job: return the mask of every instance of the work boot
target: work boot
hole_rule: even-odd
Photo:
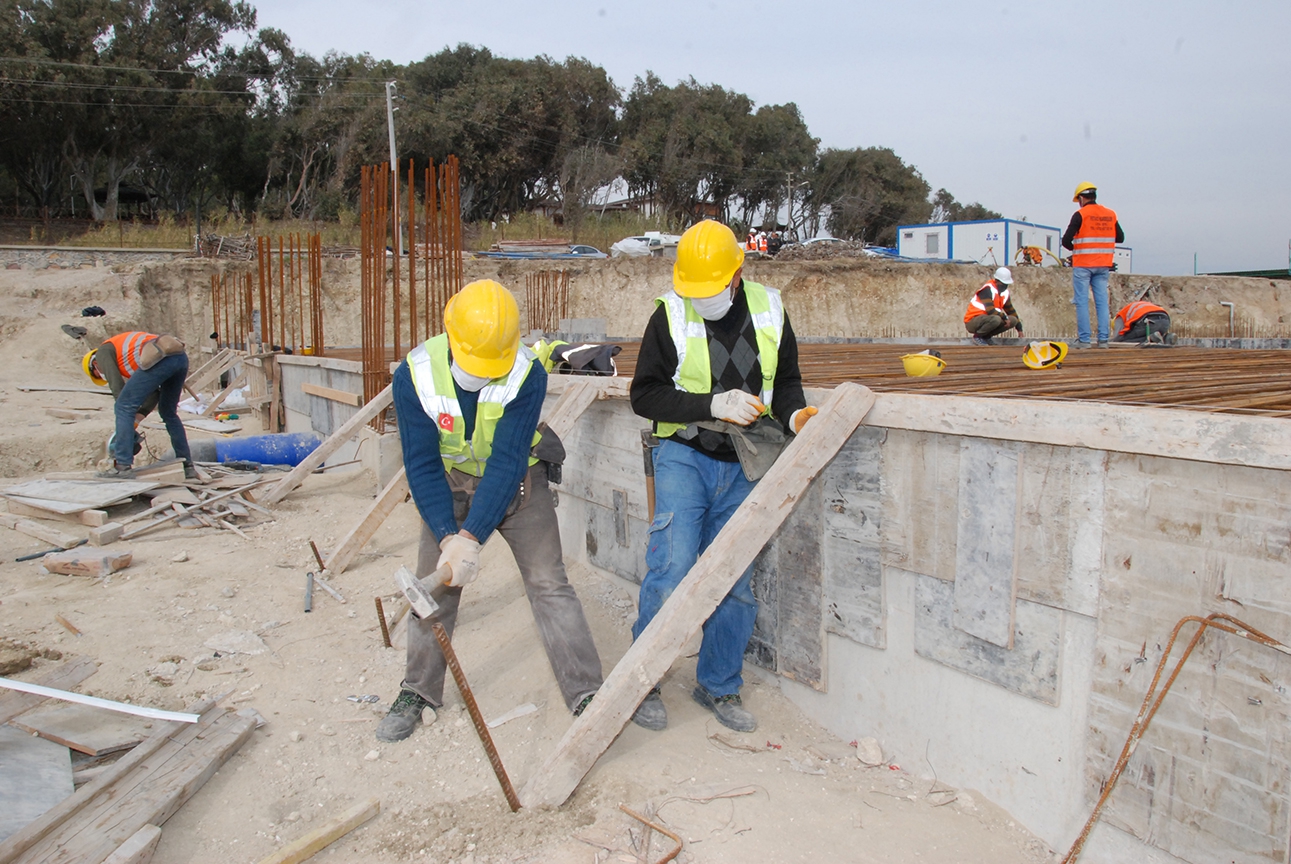
[[[662,701],[659,688],[655,687],[647,694],[634,713],[631,719],[635,724],[652,731],[661,731],[666,728],[668,719],[666,707]]]
[[[103,479],[136,480],[136,473],[132,467],[122,467],[115,465],[111,468],[95,474],[96,478]]]
[[[199,479],[195,466],[191,462],[185,461],[184,464],[184,469],[185,479],[195,481]]]
[[[387,715],[380,722],[376,731],[377,739],[384,742],[398,742],[410,737],[418,725],[423,722],[423,711],[429,709],[431,714],[430,722],[434,722],[435,713],[427,701],[411,690],[402,689]]]
[[[1167,345],[1172,346],[1177,343],[1177,336],[1173,333],[1167,332],[1164,336],[1164,343]]]
[[[694,700],[703,707],[710,709],[722,725],[739,732],[750,732],[756,730],[757,722],[753,715],[742,706],[742,700],[738,693],[714,698],[702,685],[698,685],[692,693]]]
[[[976,346],[988,346],[992,344],[988,339],[980,337],[981,336],[974,335],[971,340],[971,343]]]
[[[1109,348],[1109,340],[1099,340],[1097,344],[1097,348],[1104,349]]]
[[[1155,331],[1148,334],[1147,341],[1152,344],[1164,344],[1164,338],[1160,332]]]
[[[1076,349],[1088,349],[1091,347],[1091,343],[1087,341],[1076,341],[1073,347]]]
[[[573,710],[573,716],[577,717],[581,715],[594,699],[595,693],[586,695]]]

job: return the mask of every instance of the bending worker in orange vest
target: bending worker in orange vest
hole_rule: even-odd
[[[133,459],[138,450],[135,428],[155,408],[164,422],[175,454],[184,461],[186,478],[196,479],[185,430],[178,416],[177,408],[189,366],[183,343],[172,336],[160,336],[142,331],[129,331],[114,336],[102,343],[99,348],[84,355],[81,367],[96,385],[109,386],[115,398],[115,430],[110,447],[115,465],[98,476],[125,479],[134,478]]]
[[[1089,182],[1081,182],[1076,188],[1073,200],[1082,206],[1074,213],[1061,242],[1064,248],[1072,250],[1073,282],[1073,295],[1077,316],[1077,348],[1089,348],[1091,344],[1091,327],[1089,317],[1089,295],[1092,286],[1098,320],[1098,345],[1106,348],[1109,339],[1108,300],[1109,273],[1113,265],[1115,245],[1124,241],[1124,234],[1114,211],[1096,203],[1097,188]]]
[[[1114,317],[1114,326],[1119,325],[1119,329],[1112,341],[1141,343],[1148,342],[1156,344],[1174,344],[1175,336],[1169,333],[1170,325],[1170,316],[1163,307],[1144,301],[1135,301],[1123,307]]]
[[[972,341],[974,345],[990,345],[992,337],[1011,329],[1016,329],[1018,337],[1023,337],[1022,324],[1012,304],[1009,287],[1014,282],[1009,268],[1000,267],[995,272],[992,279],[983,285],[970,300],[964,319],[965,326],[968,332],[973,334]]]

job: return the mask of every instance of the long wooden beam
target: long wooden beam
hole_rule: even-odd
[[[401,467],[382,491],[361,519],[345,536],[338,547],[326,561],[324,566],[331,574],[338,574],[344,571],[397,506],[407,499],[409,491],[405,468]]]
[[[638,704],[675,662],[690,637],[698,630],[789,515],[816,475],[830,462],[866,416],[875,401],[875,394],[860,385],[844,383],[837,388],[751,493],[608,676],[592,702],[559,742],[555,751],[537,771],[520,794],[525,806],[556,806],[564,802],[626,724]]]

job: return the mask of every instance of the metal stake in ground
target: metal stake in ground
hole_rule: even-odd
[[[512,812],[519,811],[521,804],[502,763],[485,722],[467,682],[453,649],[449,638],[442,624],[437,621],[432,624],[432,629],[469,713]]]

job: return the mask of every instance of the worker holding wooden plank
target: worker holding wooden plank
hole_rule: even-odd
[[[773,462],[790,431],[798,432],[817,409],[806,407],[794,335],[777,290],[741,279],[744,253],[730,228],[709,219],[688,229],[679,242],[671,292],[659,298],[644,335],[631,388],[632,410],[651,421],[661,444],[653,451],[655,504],[646,554],[648,572],[642,582],[634,639],[643,631]],[[740,702],[743,656],[758,616],[749,567],[705,623],[693,697],[727,727],[745,732],[756,728],[756,719]],[[667,711],[655,686],[638,707],[632,720],[647,729],[660,730],[667,726]]]
[[[164,422],[175,454],[184,461],[186,478],[196,479],[184,426],[178,416],[177,408],[188,370],[188,359],[182,342],[173,336],[160,336],[142,331],[128,331],[112,337],[84,356],[81,367],[97,386],[109,386],[115,399],[115,429],[110,448],[114,465],[100,476],[121,479],[134,479],[133,461],[141,446],[137,442],[136,427],[155,408]]]
[[[375,733],[382,742],[406,739],[422,721],[424,709],[441,707],[446,663],[431,626],[438,621],[452,635],[463,586],[477,578],[481,546],[496,530],[508,544],[518,565],[543,645],[567,706],[578,715],[603,683],[600,660],[580,601],[566,577],[554,503],[548,484],[548,463],[563,461],[563,449],[554,433],[536,431],[548,377],[536,355],[519,342],[519,311],[514,297],[498,282],[483,280],[466,285],[444,308],[445,332],[414,348],[393,374],[392,388],[408,485],[423,520],[416,576],[420,580],[447,564],[452,579],[437,597],[440,609],[427,619],[410,618],[405,676],[400,694]]]

